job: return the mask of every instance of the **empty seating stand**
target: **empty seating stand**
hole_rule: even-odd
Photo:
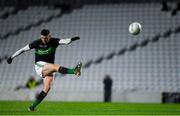
[[[56,63],[63,65],[61,66],[71,67],[75,66],[80,60],[84,63],[92,60],[93,61],[100,57],[104,57],[113,52],[117,52],[123,48],[142,41],[145,39],[150,38],[157,34],[161,34],[169,29],[174,28],[179,24],[179,15],[172,18],[170,14],[160,11],[161,5],[154,3],[148,4],[142,3],[144,4],[117,4],[91,5],[85,6],[81,9],[75,10],[70,14],[63,15],[62,17],[56,18],[49,22],[16,35],[4,40],[0,40],[0,54],[10,54],[32,41],[39,38],[39,33],[41,29],[46,28],[50,29],[52,33],[52,36],[62,38],[67,38],[79,35],[81,40],[66,46],[59,46],[56,55]],[[55,79],[54,88],[54,92],[62,91],[67,91],[75,89],[81,91],[86,91],[103,90],[103,79],[106,74],[109,74],[113,80],[113,90],[119,91],[126,90],[134,90],[154,92],[172,91],[176,92],[180,90],[179,64],[180,54],[179,55],[180,45],[179,34],[173,34],[166,39],[162,39],[154,43],[150,43],[144,47],[138,47],[135,51],[127,52],[123,55],[114,57],[108,60],[104,60],[98,64],[94,64],[87,68],[82,69],[82,74],[80,78],[72,78],[76,76],[70,75],[62,76],[58,74]],[[10,65],[3,61],[0,65],[1,80],[0,89],[8,88],[13,89],[16,85],[25,83],[28,79],[30,75],[36,75],[34,69],[34,52],[32,50],[14,59],[13,63]],[[26,11],[20,12],[16,15],[4,20],[0,20],[0,30],[1,34],[4,34],[19,27],[24,26],[28,24],[47,17],[51,14],[55,13],[57,11],[51,11],[45,7],[29,7]],[[141,35],[134,36],[129,34],[128,29],[129,24],[136,21],[141,23],[143,29]]]

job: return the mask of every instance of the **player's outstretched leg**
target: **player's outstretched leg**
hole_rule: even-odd
[[[80,76],[81,72],[82,64],[81,62],[79,63],[78,64],[75,68],[68,68],[61,66],[60,66],[57,64],[48,64],[44,65],[42,72],[42,73],[44,77],[49,75],[50,74],[55,73],[53,72],[58,72],[62,74],[74,74],[78,76]]]
[[[75,68],[68,68],[60,66],[58,70],[59,73],[66,74],[74,74],[78,76],[82,75],[81,74],[82,63],[80,61],[76,66]]]

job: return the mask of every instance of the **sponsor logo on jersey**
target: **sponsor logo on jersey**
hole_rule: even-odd
[[[35,53],[39,55],[47,55],[52,53],[55,52],[56,48],[52,47],[50,47],[46,49],[42,49],[40,48],[35,50]]]

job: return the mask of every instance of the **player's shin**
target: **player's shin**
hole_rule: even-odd
[[[58,70],[59,73],[66,74],[75,74],[75,73],[74,69],[68,68],[67,68],[60,66]]]
[[[32,108],[30,109],[35,109],[36,106],[41,103],[41,102],[46,96],[48,94],[43,91],[41,91],[41,92],[38,96],[37,98],[30,107]]]

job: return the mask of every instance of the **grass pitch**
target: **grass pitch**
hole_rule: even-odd
[[[51,102],[45,101],[43,102],[38,106],[36,111],[32,112],[27,111],[28,106],[32,103],[31,102],[13,101],[0,101],[0,115],[148,115],[175,115],[180,115],[180,104],[154,104],[126,103],[111,103],[91,102]]]

